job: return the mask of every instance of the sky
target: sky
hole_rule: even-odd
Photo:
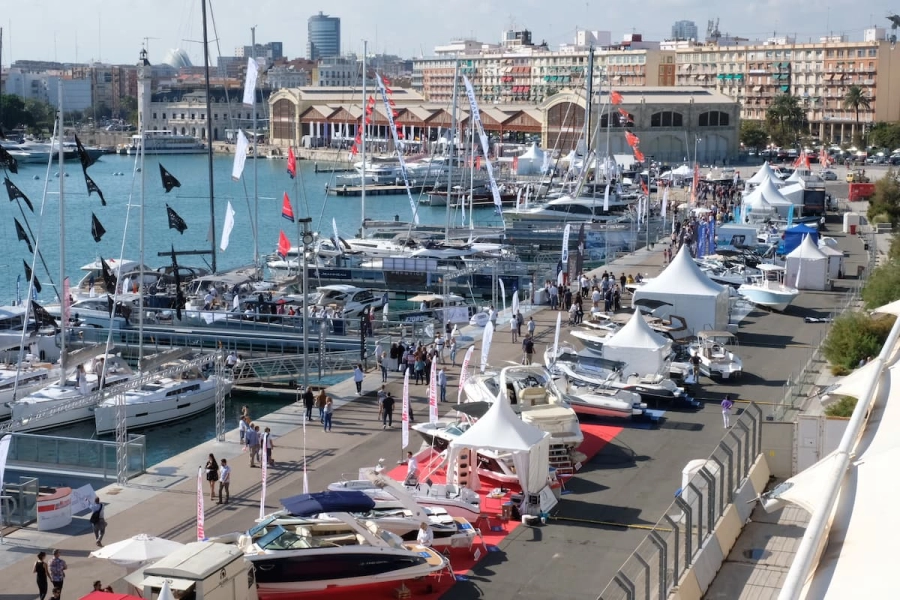
[[[798,42],[843,33],[853,40],[862,39],[863,30],[872,25],[888,27],[887,13],[900,12],[900,0],[817,0],[811,1],[783,0],[725,1],[711,4],[708,0],[645,0],[636,5],[603,2],[599,0],[554,2],[546,0],[456,0],[452,2],[432,0],[339,0],[329,3],[283,0],[209,0],[211,17],[210,40],[218,38],[219,48],[211,44],[211,56],[232,56],[236,46],[249,45],[253,25],[258,42],[283,41],[285,55],[294,58],[305,56],[307,19],[320,10],[341,18],[343,52],[362,53],[363,39],[368,40],[370,52],[394,54],[409,58],[432,55],[434,46],[465,37],[492,43],[499,41],[501,31],[512,28],[531,30],[535,44],[545,40],[552,48],[572,41],[577,29],[611,31],[614,42],[629,32],[643,33],[645,39],[658,41],[669,37],[673,22],[683,19],[695,21],[703,38],[708,20],[718,18],[721,33],[761,40],[776,33],[796,36]],[[51,60],[77,62],[135,63],[145,41],[153,64],[161,61],[168,48],[183,48],[195,65],[202,64],[202,35],[201,0],[0,0],[0,25],[3,29],[3,66],[17,59]],[[626,11],[622,6],[636,6],[640,10]]]

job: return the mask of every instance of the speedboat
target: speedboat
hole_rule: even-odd
[[[272,516],[237,538],[237,544],[254,567],[257,590],[260,597],[292,597],[298,594],[328,590],[356,591],[363,593],[396,586],[397,582],[420,578],[449,568],[449,561],[435,549],[405,542],[397,536],[380,528],[374,522],[358,520],[346,512],[333,512],[330,519],[309,521],[301,525],[286,526],[275,523]],[[368,507],[373,504],[371,499],[361,493]]]
[[[757,267],[763,272],[760,276],[753,278],[752,283],[745,283],[738,288],[738,293],[754,304],[765,307],[775,311],[783,312],[799,294],[799,290],[783,284],[785,269],[780,266],[768,264],[761,264]]]
[[[582,342],[586,348],[596,351],[601,351],[603,345],[615,332],[611,329],[594,329],[590,331],[585,329],[573,329],[569,332],[572,336]]]
[[[69,311],[70,318],[74,320],[80,325],[98,328],[108,328],[119,329],[127,327],[129,321],[123,315],[123,307],[130,309],[129,316],[132,312],[137,316],[139,312],[139,296],[130,293],[123,296],[112,318],[110,313],[111,299],[105,294],[99,297],[89,298],[83,298],[70,304]],[[47,313],[60,320],[62,311],[60,306],[58,304],[46,306]]]
[[[124,395],[125,418],[128,429],[134,429],[173,421],[198,414],[215,406],[218,381],[215,375],[205,378],[198,372],[186,372],[178,379],[163,377],[147,383],[137,389],[127,391]],[[97,435],[115,431],[117,422],[118,399],[113,397],[103,401],[93,409]],[[222,382],[225,396],[231,391],[232,381],[226,379]]]
[[[742,374],[742,360],[726,347],[737,344],[737,339],[732,333],[725,331],[703,330],[698,333],[698,342],[690,348],[691,354],[699,356],[700,360],[699,369],[701,374],[711,378],[730,379],[739,378]]]
[[[478,374],[469,378],[464,387],[467,402],[486,402],[491,404],[499,399],[501,394],[506,394],[514,411],[525,421],[550,434],[552,444],[564,445],[570,450],[578,447],[584,441],[577,416],[562,392],[557,388],[550,373],[541,366],[516,366],[504,367],[499,373]]]
[[[10,404],[12,420],[23,422],[18,431],[30,431],[55,427],[92,419],[94,407],[88,406],[73,408],[65,408],[70,404],[97,391],[100,387],[99,382],[100,372],[105,361],[106,369],[104,389],[110,388],[131,378],[134,372],[120,356],[108,354],[95,360],[84,363],[85,371],[85,385],[80,389],[75,374],[71,374],[63,383],[56,382],[44,388]],[[43,413],[42,418],[34,418]]]
[[[383,307],[386,294],[382,293],[375,294],[371,289],[338,284],[318,287],[319,297],[315,304],[321,308],[331,308],[336,311],[340,310],[344,318],[355,318],[361,316],[366,310],[374,311]]]

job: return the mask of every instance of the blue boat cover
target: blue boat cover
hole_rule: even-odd
[[[310,516],[322,513],[347,512],[366,512],[372,510],[375,506],[375,501],[362,491],[327,491],[311,494],[302,494],[280,500],[281,504],[292,516]]]

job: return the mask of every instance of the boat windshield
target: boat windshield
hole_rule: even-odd
[[[250,529],[247,533],[249,536],[254,537],[260,534],[270,525],[278,518],[274,515],[266,518],[260,522],[254,527]]]
[[[288,550],[306,548],[310,547],[309,540],[287,530],[283,527],[278,525],[258,540],[257,545],[261,548],[267,550]]]

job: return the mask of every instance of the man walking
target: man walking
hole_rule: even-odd
[[[64,583],[65,573],[67,569],[67,564],[61,557],[61,553],[59,549],[55,549],[53,553],[53,558],[50,563],[49,567],[52,586],[53,590],[61,592]]]
[[[447,377],[443,368],[440,368],[437,374],[437,384],[440,390],[440,402],[445,403],[446,399]]]
[[[99,497],[95,497],[94,503],[91,508],[92,512],[91,511],[90,521],[95,538],[96,544],[98,547],[102,547],[102,540],[104,536],[106,527],[106,522],[104,516],[104,506],[100,501]]]
[[[256,457],[259,451],[260,445],[259,435],[255,427],[251,424],[246,433],[245,438],[248,448],[251,468],[255,467]]]
[[[511,332],[511,342],[515,344],[518,340],[518,320],[516,315],[512,315],[510,322]]]
[[[529,337],[533,337],[535,332],[536,327],[536,323],[534,322],[533,317],[529,317],[529,320],[527,326],[527,336]]]
[[[221,458],[221,465],[219,473],[219,498],[218,503],[221,504],[223,503],[227,504],[230,498],[230,478],[231,468],[227,463],[227,459]],[[224,501],[223,498],[223,493],[224,495]]]
[[[305,417],[307,421],[312,421],[312,411],[315,401],[315,399],[311,388],[308,385],[302,396],[303,402],[305,409]]]
[[[534,351],[534,344],[533,339],[530,333],[524,337],[522,346],[523,348],[523,356],[522,365],[532,365],[532,358]]]
[[[730,416],[731,410],[734,404],[733,403],[727,394],[721,404],[722,411],[723,417],[724,428],[730,428]]]
[[[394,404],[394,399],[389,391],[382,402],[383,412],[383,429],[387,429],[388,427],[392,427],[392,416]]]

